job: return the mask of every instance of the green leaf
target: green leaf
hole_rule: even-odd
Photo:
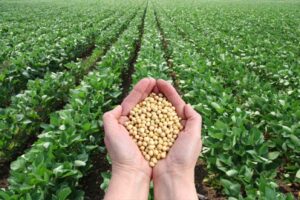
[[[228,171],[227,170],[226,175],[230,177],[235,175],[238,174],[238,171],[234,169],[232,169]]]
[[[27,193],[26,196],[26,200],[32,200],[31,195]]]
[[[60,189],[58,193],[58,199],[61,200],[65,200],[71,193],[71,189],[69,187],[65,187],[65,188]]]
[[[296,136],[294,135],[290,135],[290,138],[295,145],[300,146],[300,139]]]
[[[223,139],[224,133],[220,132],[215,132],[217,133],[210,131],[208,132],[209,136],[213,137],[211,138],[219,139]]]
[[[278,159],[278,157],[280,154],[280,152],[276,151],[272,152],[269,152],[268,154],[268,158],[271,160],[275,160],[277,157]]]
[[[6,200],[10,200],[11,199],[9,194],[7,193],[9,192],[2,191],[0,188],[0,195],[1,199]]]
[[[27,125],[28,124],[32,123],[32,121],[28,119],[24,121],[23,120],[23,124]]]
[[[273,188],[266,187],[268,188],[265,189],[265,193],[266,199],[276,199],[276,193]]]
[[[292,129],[289,127],[282,125],[283,130],[284,130],[290,133],[292,132]]]
[[[23,120],[24,116],[23,114],[17,114],[16,117],[17,121],[19,121]]]
[[[225,111],[224,110],[218,103],[214,102],[211,103],[211,104],[214,109],[216,109],[217,112],[221,114]]]
[[[20,170],[18,169],[24,168],[26,162],[23,158],[19,158],[21,159],[18,159],[10,164],[12,165],[10,166],[13,171]]]
[[[91,123],[87,123],[89,122],[85,123],[84,123],[82,127],[84,131],[87,131],[91,129]]]
[[[248,140],[248,144],[254,145],[261,144],[263,141],[264,140],[263,135],[260,131],[255,128],[251,130],[250,135]]]
[[[65,130],[66,128],[66,126],[64,125],[62,125],[58,128],[61,130]]]
[[[221,181],[220,179],[221,183],[223,186],[226,194],[228,195],[237,197],[240,192],[240,188],[241,188],[240,184],[232,182],[226,179],[221,179]]]
[[[111,177],[111,173],[109,172],[102,172],[101,175],[103,179],[103,181],[100,186],[102,190],[105,190],[106,191],[108,187]]]
[[[296,174],[296,178],[299,178],[300,180],[300,169],[299,169]]]
[[[84,166],[87,164],[85,162],[80,160],[76,160],[74,163],[74,165],[77,167]]]

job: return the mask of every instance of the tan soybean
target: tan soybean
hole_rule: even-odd
[[[183,128],[180,122],[181,118],[177,116],[176,110],[168,100],[161,94],[152,93],[130,111],[129,117],[129,121],[124,124],[133,140],[138,146],[140,150],[151,167],[153,167],[157,164],[160,159],[166,158],[168,152],[174,143],[179,133]]]

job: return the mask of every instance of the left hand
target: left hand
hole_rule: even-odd
[[[105,133],[104,141],[112,161],[112,171],[117,173],[121,171],[127,171],[130,173],[147,175],[145,176],[151,180],[152,170],[148,163],[144,158],[139,149],[130,136],[128,131],[123,125],[124,122],[128,120],[127,116],[132,108],[137,104],[148,96],[152,91],[156,84],[156,80],[151,78],[145,78],[138,82],[138,83],[124,100],[121,105],[110,111],[105,113],[103,117]]]

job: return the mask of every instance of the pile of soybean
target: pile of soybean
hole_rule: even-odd
[[[130,135],[138,146],[147,161],[149,161],[149,165],[153,167],[157,164],[158,160],[166,158],[168,152],[174,143],[179,133],[183,128],[180,122],[181,118],[177,114],[174,106],[160,93],[158,94],[152,93],[141,102],[136,105],[130,112],[129,117],[129,121],[126,122],[125,125]]]

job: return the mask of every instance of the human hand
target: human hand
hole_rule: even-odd
[[[153,78],[145,78],[138,82],[137,84],[130,93],[124,100],[121,105],[110,111],[104,114],[103,119],[104,123],[105,135],[104,141],[112,161],[112,178],[107,192],[104,199],[147,199],[152,170],[148,163],[144,158],[137,146],[129,135],[128,131],[123,125],[124,122],[128,120],[127,116],[133,107],[149,95],[155,86],[156,82]],[[122,191],[121,193],[117,191]]]
[[[166,158],[162,160],[160,160],[153,170],[154,191],[156,199],[197,199],[197,196],[194,184],[194,169],[202,147],[201,136],[201,126],[202,122],[201,117],[190,105],[185,104],[171,84],[162,80],[158,80],[154,91],[157,92],[163,93],[176,109],[177,114],[183,119],[184,129],[179,134],[174,144],[171,148]]]
[[[193,179],[194,168],[201,148],[201,138],[200,134],[201,128],[201,116],[193,110],[190,105],[186,105],[177,93],[175,89],[168,82],[161,80],[156,81],[153,79],[149,78],[142,80],[135,86],[133,90],[124,100],[121,105],[104,115],[105,141],[109,154],[112,160],[113,176],[109,188],[120,188],[120,185],[125,185],[128,192],[129,185],[136,184],[140,186],[143,183],[148,182],[148,185],[144,185],[149,188],[150,177],[152,173],[155,189],[155,197],[163,199],[169,199],[175,185],[179,187],[178,191],[182,191],[186,199],[186,194],[190,194],[194,197],[196,194]],[[149,166],[148,162],[144,158],[136,145],[131,138],[123,123],[128,120],[127,116],[132,108],[138,103],[148,96],[153,91],[163,93],[176,109],[177,113],[182,119],[186,127],[179,135],[176,141],[167,156],[165,160],[160,160],[153,170]],[[127,184],[117,184],[122,180],[127,180]],[[139,180],[133,183],[128,183],[128,180]],[[180,184],[190,191],[185,191],[181,188]],[[107,194],[118,194],[114,192],[107,192]],[[119,181],[113,178],[117,176]],[[149,190],[144,189],[144,193]],[[175,194],[179,198],[179,194]],[[142,174],[139,179],[139,174]],[[116,196],[116,199],[121,198]]]

